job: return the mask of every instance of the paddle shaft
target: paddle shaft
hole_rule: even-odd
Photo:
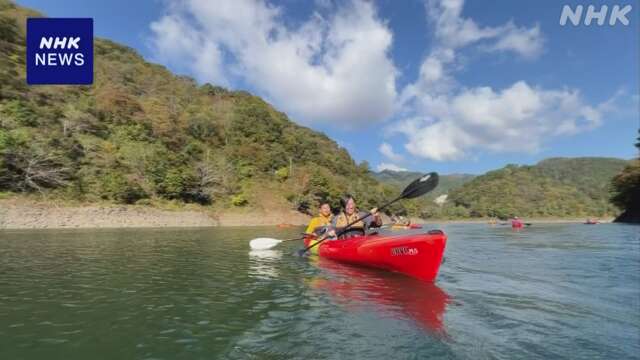
[[[288,239],[280,240],[280,242],[297,241],[302,240],[306,237],[302,236],[304,237],[300,237]]]
[[[359,222],[364,220],[373,214],[369,212],[364,216],[346,225],[341,231],[336,234],[336,238],[340,236],[347,232],[351,226]],[[383,209],[404,198],[407,194],[403,194],[394,199],[390,201],[378,208],[379,211]],[[305,248],[300,253],[303,254],[312,248],[318,245],[324,241],[328,239],[328,237],[324,237],[324,238]]]

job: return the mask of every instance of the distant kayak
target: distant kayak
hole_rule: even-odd
[[[524,223],[522,221],[518,220],[513,220],[511,223],[512,228],[522,228],[524,227]]]

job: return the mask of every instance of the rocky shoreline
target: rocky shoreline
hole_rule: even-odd
[[[144,206],[115,206],[103,205],[75,206],[56,206],[52,204],[18,202],[7,200],[0,200],[0,229],[54,229],[77,228],[121,228],[144,227],[198,227],[231,226],[292,225],[304,225],[308,222],[309,217],[293,211],[276,213],[248,212],[238,213],[234,212],[218,213],[200,210],[167,210]]]
[[[139,228],[184,227],[247,226],[277,226],[282,227],[303,226],[308,223],[310,217],[295,211],[274,211],[268,212],[255,210],[218,212],[202,209],[191,209],[169,210],[148,206],[126,205],[97,205],[57,206],[53,203],[22,201],[7,199],[0,201],[0,229],[58,229],[81,228]],[[447,224],[454,223],[487,223],[489,219],[461,219],[457,220],[443,219],[410,219],[415,223]],[[581,223],[585,220],[577,217],[566,219],[525,219],[529,223]],[[600,222],[611,222],[612,219],[600,219]],[[390,221],[385,217],[385,224]]]

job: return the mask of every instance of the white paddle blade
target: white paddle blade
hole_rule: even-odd
[[[274,247],[281,242],[281,240],[270,238],[257,238],[250,241],[250,245],[251,249],[256,250],[264,250],[269,249]]]

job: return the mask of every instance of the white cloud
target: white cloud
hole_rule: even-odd
[[[543,38],[542,38],[539,25],[537,25],[529,29],[517,27],[510,22],[504,27],[504,31],[495,44],[488,47],[487,50],[498,51],[513,51],[525,58],[530,59],[538,57],[543,52]]]
[[[464,4],[464,0],[430,0],[426,2],[427,14],[433,23],[436,39],[439,43],[448,48],[455,49],[463,47],[485,40],[492,40],[497,42],[487,49],[499,51],[512,51],[525,57],[535,57],[541,53],[544,41],[538,25],[528,29],[524,27],[517,27],[511,20],[504,25],[495,27],[480,27],[473,19],[461,17]]]
[[[379,172],[386,170],[395,171],[397,172],[402,171],[408,171],[407,169],[396,165],[391,163],[379,163],[381,164],[377,165],[376,170]]]
[[[282,9],[259,0],[210,1],[200,0],[174,1],[170,3],[168,14],[152,24],[153,37],[152,42],[159,58],[170,63],[179,62],[180,66],[190,67],[199,79],[204,81],[222,79],[235,76],[252,85],[277,106],[304,122],[321,121],[333,123],[345,127],[386,119],[393,113],[396,95],[395,80],[397,72],[389,55],[393,35],[385,23],[378,18],[373,4],[359,0],[342,4],[328,19],[316,13],[305,22],[294,28],[285,24]],[[221,61],[221,50],[228,54],[226,64]],[[182,62],[177,61],[179,55],[183,55]]]
[[[426,106],[443,105],[438,103],[446,99],[419,99],[424,95],[447,94],[453,91],[459,86],[452,74],[455,70],[462,68],[456,57],[456,51],[467,46],[478,44],[480,49],[490,52],[494,51],[513,52],[526,59],[533,59],[542,53],[544,41],[539,25],[529,28],[516,26],[512,21],[496,27],[483,27],[479,25],[472,19],[462,17],[463,0],[427,0],[426,5],[426,11],[434,32],[434,44],[432,49],[421,64],[418,80],[404,88],[399,99],[399,107],[418,111]],[[412,109],[415,105],[419,109]]]
[[[198,79],[204,82],[209,82],[221,85],[227,85],[228,81],[222,70],[222,55],[216,43],[210,40],[194,29],[180,17],[172,16],[166,16],[158,21],[151,24],[151,28],[154,33],[163,35],[154,37],[151,44],[156,52],[156,57],[165,63],[176,68],[180,71],[192,71]]]
[[[423,61],[418,80],[404,88],[400,99],[409,117],[396,123],[391,131],[404,134],[407,139],[405,149],[413,155],[439,161],[458,160],[472,155],[472,151],[486,150],[496,152],[536,152],[549,137],[572,134],[599,126],[606,103],[595,107],[586,104],[576,89],[545,89],[532,86],[524,81],[518,81],[502,90],[484,86],[468,88],[460,85],[454,78],[454,71],[461,65],[456,62],[456,51],[464,47],[477,45],[486,51],[509,51],[531,60],[543,52],[543,38],[538,24],[529,28],[517,26],[511,21],[497,27],[483,27],[461,15],[464,2],[460,0],[428,1],[426,8],[434,28],[435,45]]]
[[[324,122],[347,128],[391,118],[400,119],[387,126],[406,137],[405,149],[414,156],[444,161],[464,158],[474,151],[515,152],[535,152],[551,137],[572,134],[597,127],[610,107],[606,103],[596,106],[587,104],[577,89],[544,89],[520,80],[499,90],[487,86],[465,87],[454,76],[464,65],[456,55],[464,48],[473,46],[486,52],[506,52],[531,61],[544,52],[544,38],[539,25],[520,26],[511,21],[493,26],[484,26],[462,16],[464,0],[427,0],[425,8],[434,36],[431,48],[420,67],[418,78],[397,94],[395,83],[399,74],[390,58],[393,35],[385,22],[379,18],[373,3],[362,0],[343,2],[316,0],[317,12],[301,23],[294,25],[285,20],[284,9],[262,0],[211,1],[201,0],[168,0],[167,14],[150,25],[153,35],[151,42],[157,58],[172,67],[192,73],[200,80],[226,85],[239,80],[252,86],[258,93],[302,123]],[[378,150],[391,162],[378,164],[378,168],[405,170],[397,165],[405,160],[388,143],[382,143]]]
[[[383,142],[379,147],[379,149],[380,153],[390,160],[394,161],[395,162],[403,161],[403,156],[394,152],[393,147],[389,144],[385,142]]]
[[[548,90],[532,87],[524,82],[520,81],[507,88],[497,92],[488,86],[461,90],[454,95],[435,98],[425,94],[423,100],[426,104],[420,116],[401,121],[396,131],[405,134],[408,140],[405,148],[414,155],[439,161],[462,159],[471,150],[485,149],[497,152],[534,152],[538,150],[545,139],[554,136],[572,134],[599,126],[601,121],[602,108],[586,105],[577,90]],[[429,107],[429,102],[435,106]]]

